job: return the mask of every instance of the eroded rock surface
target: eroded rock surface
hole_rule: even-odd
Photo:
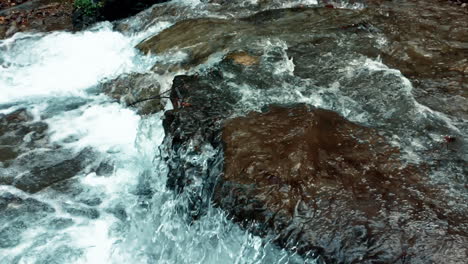
[[[333,263],[435,263],[440,262],[463,263],[467,256],[468,242],[466,210],[452,205],[463,201],[451,202],[444,199],[441,192],[425,184],[427,180],[422,169],[404,165],[398,158],[398,150],[388,145],[374,130],[351,123],[334,112],[303,106],[293,108],[271,107],[267,113],[252,113],[245,117],[237,118],[226,122],[223,131],[225,162],[224,175],[214,194],[214,200],[223,208],[232,214],[236,220],[244,223],[255,232],[272,232],[279,244],[288,248],[296,248],[301,255],[307,252],[321,255]]]

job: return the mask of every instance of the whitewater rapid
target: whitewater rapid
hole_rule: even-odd
[[[102,94],[99,88],[99,84],[125,73],[147,72],[154,63],[165,58],[154,56],[143,56],[133,47],[141,40],[170,26],[171,22],[159,22],[140,34],[126,35],[113,30],[111,23],[105,22],[83,32],[72,33],[60,32],[33,34],[19,33],[8,39],[0,41],[0,113],[6,114],[18,109],[25,108],[34,115],[34,120],[46,122],[51,143],[77,153],[89,148],[96,156],[96,161],[111,167],[110,175],[102,176],[90,169],[85,169],[67,181],[68,192],[60,192],[53,188],[47,188],[35,194],[29,194],[10,186],[0,185],[0,193],[9,193],[25,199],[32,198],[53,208],[47,216],[39,220],[23,218],[28,216],[13,216],[30,223],[18,234],[4,235],[1,239],[20,239],[15,247],[0,248],[0,263],[232,263],[304,263],[300,258],[277,248],[261,238],[253,236],[232,223],[218,209],[210,208],[207,214],[194,224],[188,223],[180,209],[185,201],[166,188],[166,168],[159,148],[164,137],[162,125],[162,112],[142,118],[132,110]],[[83,216],[70,214],[68,208],[84,207],[95,213]],[[161,87],[170,87],[171,76],[161,76]],[[16,223],[0,221],[0,229],[6,230]],[[82,201],[88,201],[85,207]]]

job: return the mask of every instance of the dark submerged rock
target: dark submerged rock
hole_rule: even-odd
[[[8,248],[17,246],[20,243],[21,239],[21,235],[25,228],[26,230],[26,225],[21,221],[17,221],[19,222],[15,222],[0,230],[0,248]]]
[[[9,248],[14,247],[21,243],[22,235],[28,228],[40,222],[48,216],[54,213],[55,209],[51,206],[45,203],[32,198],[27,198],[8,192],[0,193],[0,221],[2,224],[2,228],[0,228],[0,248]]]
[[[83,149],[78,153],[50,144],[48,132],[48,125],[42,121],[35,121],[32,115],[25,109],[19,109],[8,114],[0,116],[0,161],[2,165],[0,168],[0,184],[12,185],[26,192],[35,193],[56,183],[73,177],[89,165],[93,163],[94,153],[89,149]]]
[[[84,217],[91,219],[95,219],[99,218],[100,214],[98,210],[94,208],[88,208],[90,207],[72,205],[68,204],[64,204],[63,206],[66,212],[70,214],[70,215]]]
[[[166,112],[163,124],[166,133],[165,146],[168,151],[168,158],[169,173],[166,185],[180,194],[183,193],[191,197],[187,210],[194,220],[203,215],[207,204],[210,203],[210,196],[217,176],[220,172],[220,166],[222,166],[221,139],[219,132],[222,120],[228,116],[236,99],[230,91],[214,88],[206,79],[195,76],[175,76],[171,96],[175,109]],[[223,77],[217,71],[209,73],[213,80],[219,80]],[[200,158],[203,154],[209,157],[205,164]]]
[[[0,160],[4,165],[4,167],[8,167],[13,160],[21,154],[33,148],[42,147],[46,144],[47,136],[46,131],[48,127],[46,123],[39,121],[34,121],[32,115],[28,113],[26,109],[19,109],[6,115],[0,115]]]
[[[50,164],[42,164],[37,166],[33,166],[30,170],[16,177],[12,183],[13,186],[26,192],[35,193],[58,182],[71,178],[75,176],[90,163],[89,160],[92,159],[93,153],[88,149],[86,149],[68,159],[67,156],[62,156],[56,160],[57,155],[52,155],[53,162]],[[70,153],[65,153],[69,156]]]
[[[31,219],[39,219],[47,215],[47,214],[55,212],[54,208],[47,204],[32,198],[24,198],[14,194],[7,192],[5,192],[0,195],[0,219],[3,222],[9,222],[16,219],[22,220]]]
[[[59,230],[67,228],[73,225],[74,221],[72,219],[68,218],[54,218],[49,222],[49,226],[54,229]]]

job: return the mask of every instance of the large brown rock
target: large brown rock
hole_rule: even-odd
[[[236,72],[246,80],[250,78],[248,72],[260,73],[259,66],[238,65],[235,61],[225,60],[220,69],[196,76],[179,76],[175,77],[171,96],[176,109],[166,112],[164,121],[166,157],[169,170],[167,186],[187,198],[190,221],[198,219],[213,201],[235,220],[254,233],[271,238],[277,244],[305,256],[320,256],[330,263],[427,263],[443,261],[462,264],[466,256],[467,228],[468,224],[466,198],[456,193],[452,194],[443,186],[434,186],[428,176],[431,168],[424,165],[409,165],[402,160],[399,149],[388,144],[380,131],[351,122],[332,111],[313,108],[304,105],[292,107],[272,107],[265,113],[253,112],[244,117],[229,118],[248,105],[238,104],[242,99],[236,90],[223,87],[232,80],[222,72],[234,72],[243,66],[246,71]],[[260,87],[249,86],[253,96]]]
[[[384,139],[373,130],[348,121],[334,112],[302,106],[292,107],[271,107],[267,113],[252,113],[244,117],[236,118],[225,123],[223,133],[225,164],[224,175],[214,193],[215,202],[248,228],[260,234],[273,234],[275,241],[284,247],[297,250],[300,254],[311,253],[319,254],[332,263],[464,263],[468,256],[468,211],[457,208],[456,204],[464,201],[447,201],[439,190],[427,185],[423,169],[407,166],[398,159],[398,150],[386,144]]]

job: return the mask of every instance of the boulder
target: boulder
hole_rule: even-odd
[[[453,116],[459,120],[467,119],[468,111],[466,68],[467,61],[463,55],[466,51],[467,43],[464,29],[468,27],[467,20],[468,8],[462,8],[447,1],[432,0],[430,4],[423,0],[386,1],[380,0],[354,1],[366,4],[367,8],[360,10],[353,10],[337,8],[296,8],[267,10],[243,18],[238,13],[234,19],[202,18],[181,20],[157,35],[145,40],[136,47],[146,53],[164,53],[178,51],[184,51],[189,55],[183,66],[189,68],[204,62],[213,54],[226,53],[236,50],[247,50],[264,38],[279,39],[286,42],[289,48],[288,54],[296,62],[295,74],[300,77],[314,79],[320,84],[328,85],[336,81],[336,75],[354,59],[364,56],[373,59],[381,59],[386,65],[399,70],[411,81],[414,88],[412,92],[419,102],[437,111]],[[326,57],[330,53],[335,60]],[[331,61],[333,65],[326,67]]]
[[[171,96],[175,110],[166,111],[163,123],[166,136],[164,146],[168,154],[166,158],[169,169],[167,183],[168,188],[176,191],[176,193],[183,194],[189,197],[188,213],[190,217],[189,221],[196,219],[204,214],[209,203],[212,190],[217,177],[222,170],[222,159],[220,130],[221,122],[229,115],[236,100],[232,93],[227,90],[216,89],[203,79],[196,76],[175,76],[173,83]],[[223,78],[216,72],[211,72],[210,77],[218,80]]]
[[[261,234],[272,233],[275,241],[283,247],[296,249],[299,254],[314,254],[322,256],[331,263],[436,263],[440,262],[463,263],[467,257],[468,241],[466,210],[449,205],[442,192],[435,187],[429,185],[423,169],[406,165],[398,159],[398,149],[390,146],[375,130],[358,125],[348,121],[334,112],[302,106],[292,108],[272,106],[266,113],[254,113],[227,121],[223,127],[224,157],[224,174],[214,193],[215,202],[240,222],[253,231]]]
[[[238,90],[228,88],[226,84],[232,82],[231,75],[241,76],[248,84],[250,96],[258,96],[256,92],[268,89],[253,85],[251,76],[264,76],[260,65],[245,66],[228,59],[210,71],[196,76],[178,76],[174,79],[171,95],[175,109],[165,113],[164,127],[166,134],[164,145],[169,172],[167,186],[188,199],[189,221],[194,221],[203,215],[212,203],[226,211],[231,218],[255,234],[268,237],[278,245],[306,257],[320,258],[330,263],[425,263],[445,261],[462,264],[466,258],[468,235],[466,231],[468,210],[465,196],[450,195],[445,188],[435,185],[429,177],[429,168],[424,164],[411,166],[402,160],[400,150],[389,144],[381,131],[351,122],[334,112],[305,105],[271,106],[260,112],[245,113],[249,109]],[[268,98],[257,98],[257,103],[268,102]]]
[[[32,116],[28,113],[26,109],[19,109],[6,115],[0,115],[0,162],[3,162],[4,167],[8,167],[11,162],[19,155],[31,149],[45,146],[48,137],[46,131],[48,127],[46,123],[39,121],[34,121]]]

